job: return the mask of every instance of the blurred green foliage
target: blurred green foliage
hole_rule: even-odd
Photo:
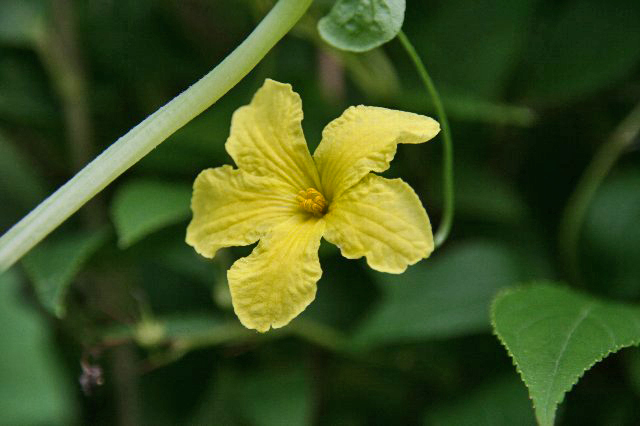
[[[288,327],[260,336],[241,327],[231,311],[224,273],[236,258],[249,254],[251,247],[225,249],[212,261],[203,259],[184,243],[190,186],[200,170],[232,162],[223,149],[233,111],[247,102],[266,77],[291,83],[304,102],[304,130],[313,149],[324,125],[350,105],[363,103],[433,114],[433,108],[400,45],[395,40],[367,54],[336,52],[321,41],[315,26],[335,2],[316,1],[307,15],[250,75],[209,110],[184,127],[123,176],[0,279],[0,425],[81,424],[363,425],[368,424],[532,424],[533,411],[512,362],[490,329],[489,304],[499,290],[533,280],[567,279],[557,251],[557,226],[566,201],[596,149],[640,98],[640,2],[633,0],[490,0],[408,1],[404,27],[440,89],[451,120],[456,152],[458,214],[450,240],[430,257],[397,276],[371,272],[362,260],[346,260],[329,244],[321,247],[323,273],[315,303]],[[171,0],[71,1],[4,0],[0,2],[0,223],[4,231],[78,170],[60,91],[60,74],[51,68],[46,49],[76,47],[82,67],[73,70],[86,82],[87,118],[93,137],[86,161],[220,62],[251,30],[271,4],[270,0]],[[580,257],[585,289],[601,297],[640,302],[639,161],[637,145],[620,162],[593,200],[582,235]],[[558,424],[636,424],[639,363],[637,353],[623,351],[591,369],[561,406]],[[441,210],[440,143],[438,139],[424,146],[401,146],[388,176],[401,176],[419,193],[435,226]],[[81,359],[102,370],[105,383],[83,396],[79,384]],[[70,6],[71,15],[60,14],[60,5]],[[61,38],[59,28],[73,29]]]
[[[2,401],[2,424],[13,425],[68,424],[79,418],[77,392],[73,392],[73,377],[65,373],[61,365],[61,360],[52,338],[52,330],[33,306],[29,306],[20,287],[20,280],[15,272],[7,272],[0,277],[0,320],[2,324],[1,340],[3,349],[0,354],[0,375],[2,379],[0,387],[0,397]]]

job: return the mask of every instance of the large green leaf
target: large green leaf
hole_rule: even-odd
[[[62,318],[65,314],[65,297],[69,287],[82,266],[90,257],[105,241],[108,234],[104,231],[83,232],[64,235],[52,240],[47,240],[40,244],[23,258],[22,262],[28,275],[32,281],[38,298],[44,307],[54,315]]]
[[[518,258],[507,246],[489,242],[474,242],[458,246],[443,254],[410,267],[402,275],[376,274],[382,285],[385,295],[354,336],[357,342],[366,345],[376,345],[402,341],[452,337],[474,333],[488,331],[490,326],[488,317],[490,302],[499,289],[525,279]]]
[[[640,309],[622,304],[603,301],[551,283],[538,283],[531,286],[506,290],[497,296],[492,307],[492,320],[495,332],[512,357],[528,389],[534,405],[537,419],[542,426],[549,426],[553,424],[557,407],[564,397],[583,374],[596,363],[611,353],[640,342]]]
[[[513,376],[499,378],[483,385],[452,403],[427,412],[425,425],[448,426],[520,426],[535,425],[535,420],[526,390],[514,373]]]
[[[16,273],[12,270],[0,275],[0,348],[0,405],[1,409],[0,425],[65,425],[74,424],[73,419],[76,406],[75,395],[70,382],[64,376],[63,370],[55,355],[55,350],[46,324],[34,309],[21,301],[19,281]]]
[[[121,248],[126,248],[153,232],[170,225],[184,220],[189,216],[190,208],[191,186],[187,184],[182,184],[140,179],[131,181],[119,188],[114,198],[111,209],[111,213],[118,237],[118,243]]]
[[[405,6],[405,0],[338,0],[327,16],[318,21],[318,29],[321,36],[327,43],[339,49],[357,52],[363,52],[379,46],[393,39],[401,29],[404,18]]]

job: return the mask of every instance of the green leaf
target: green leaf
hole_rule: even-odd
[[[330,11],[328,15],[318,21],[318,30],[322,38],[328,43],[338,49],[357,52],[364,52],[377,47],[393,39],[401,29],[404,20],[405,0],[338,0]]]
[[[34,43],[42,30],[44,25],[44,17],[47,5],[45,1],[41,0],[4,0],[0,2],[0,42],[15,45],[29,45]]]
[[[41,243],[22,259],[22,263],[27,274],[33,283],[38,298],[42,305],[50,312],[60,318],[66,314],[65,299],[68,289],[82,266],[105,241],[108,234],[105,230],[97,232],[82,232],[74,234],[68,234],[53,240],[47,240]]]
[[[149,234],[162,228],[184,220],[189,216],[190,211],[191,185],[139,179],[131,181],[119,188],[115,195],[111,209],[111,213],[118,237],[118,245],[122,248],[129,247]]]
[[[533,49],[527,56],[529,60],[524,68],[528,74],[519,78],[528,84],[525,94],[532,98],[553,103],[560,103],[591,94],[608,86],[614,85],[634,70],[640,60],[640,33],[637,29],[640,21],[640,2],[633,0],[615,0],[604,2],[597,0],[573,0],[556,4],[554,13],[549,13],[550,21],[542,23],[542,30]]]
[[[401,341],[446,338],[490,330],[489,315],[490,302],[499,289],[513,284],[524,279],[517,256],[506,246],[488,242],[474,242],[458,246],[409,268],[402,275],[376,274],[386,293],[377,307],[365,321],[354,337],[357,343],[368,345],[377,345]]]
[[[640,309],[619,303],[606,302],[550,283],[537,283],[532,286],[506,290],[497,296],[492,307],[492,321],[495,332],[513,359],[529,391],[539,423],[543,426],[553,426],[557,406],[563,400],[564,396],[587,370],[611,353],[640,342]]]
[[[437,408],[431,412],[427,413],[425,424],[441,426],[511,426],[516,425],[520,426],[535,425],[535,420],[526,390],[515,374],[511,377],[503,377],[482,385],[464,397],[449,405]]]
[[[55,349],[47,325],[33,308],[25,304],[20,297],[20,283],[14,269],[0,275],[0,362],[0,405],[2,409],[0,424],[5,425],[65,425],[76,424],[74,420],[76,408],[75,393],[54,353]]]

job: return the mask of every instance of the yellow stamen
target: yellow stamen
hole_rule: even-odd
[[[323,195],[320,192],[313,188],[309,188],[306,190],[301,190],[298,194],[296,198],[298,202],[300,207],[304,210],[313,214],[317,216],[322,216],[326,212],[327,202]]]

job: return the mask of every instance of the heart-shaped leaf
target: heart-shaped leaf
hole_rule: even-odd
[[[543,426],[553,426],[556,410],[564,396],[587,370],[611,353],[640,342],[640,308],[605,301],[550,283],[539,283],[531,286],[505,290],[495,298],[492,308],[492,321],[495,332],[513,359],[530,393],[538,421]]]

